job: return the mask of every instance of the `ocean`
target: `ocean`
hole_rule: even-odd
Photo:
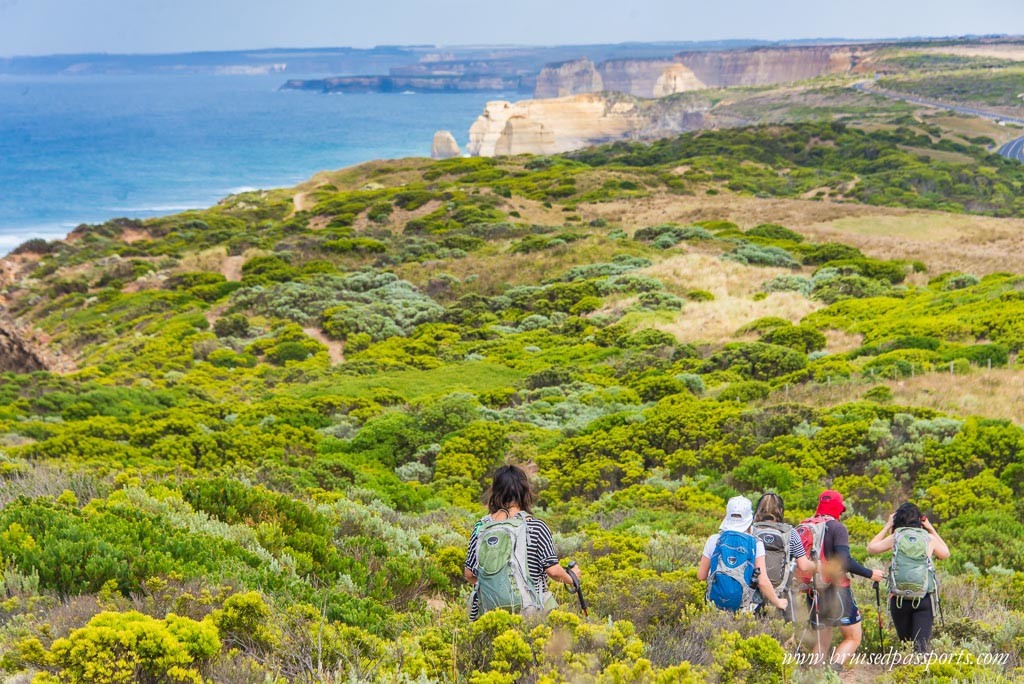
[[[285,79],[302,76],[225,76],[184,74],[22,77],[0,76],[0,255],[31,237],[60,238],[80,223],[95,223],[122,216],[142,218],[209,206],[229,194],[249,189],[291,186],[321,170],[340,168],[373,159],[429,155],[433,132],[448,128],[464,148],[469,127],[489,99],[516,99],[515,93],[326,95],[312,92],[277,90]]]

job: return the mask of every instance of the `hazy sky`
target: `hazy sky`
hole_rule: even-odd
[[[1005,33],[1024,34],[1024,0],[504,0],[27,0],[0,0],[0,56],[87,52],[168,52],[275,47],[353,46],[425,43],[444,45],[496,43],[541,44],[689,40],[736,38],[780,39],[818,37],[860,38]]]

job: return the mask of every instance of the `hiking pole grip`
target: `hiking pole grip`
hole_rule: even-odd
[[[584,598],[579,578],[571,571],[577,565],[575,561],[570,561],[565,568],[567,573],[571,579],[573,584],[574,590],[577,596],[581,611],[584,617],[588,617],[588,612],[586,602]]]

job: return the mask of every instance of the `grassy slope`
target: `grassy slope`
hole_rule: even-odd
[[[6,291],[13,311],[37,325],[79,361],[74,376],[5,376],[0,384],[0,532],[7,569],[0,667],[71,673],[79,661],[58,642],[102,610],[185,615],[216,631],[214,645],[177,654],[183,667],[223,682],[265,675],[301,680],[488,675],[493,682],[540,676],[682,681],[688,676],[733,681],[780,681],[778,641],[794,635],[788,626],[728,620],[703,608],[692,568],[729,495],[771,487],[785,494],[792,518],[808,511],[819,488],[831,483],[849,493],[855,556],[897,500],[920,499],[950,539],[957,555],[944,568],[947,621],[936,642],[940,651],[1001,650],[1011,654],[1007,678],[1019,663],[1021,550],[1020,476],[1024,433],[1011,423],[966,418],[975,415],[1018,421],[1020,276],[1019,258],[1020,207],[994,186],[1020,183],[1014,171],[973,146],[950,151],[934,145],[957,131],[904,122],[865,138],[836,133],[838,143],[874,146],[891,163],[870,169],[839,158],[809,178],[819,160],[802,158],[834,133],[822,128],[793,128],[803,147],[765,159],[778,137],[776,129],[716,137],[716,153],[670,152],[652,166],[613,159],[645,151],[613,146],[611,158],[469,160],[380,162],[322,175],[294,190],[237,196],[203,213],[83,228],[69,245],[29,246],[43,257],[12,257],[23,273]],[[594,616],[587,625],[565,612],[537,632],[497,616],[468,629],[462,624],[459,563],[488,471],[507,456],[540,464],[541,512],[555,530],[560,551],[584,565]],[[902,124],[920,149],[948,159],[991,200],[974,210],[1013,215],[1001,218],[964,213],[963,190],[950,185],[948,196],[923,183],[934,169],[890,137]],[[879,261],[858,260],[825,277],[813,250],[829,241],[847,243]],[[887,207],[854,203],[859,185],[882,184],[909,177],[906,192],[881,196]],[[335,365],[304,326],[345,341],[345,363]],[[742,246],[776,259],[795,263],[775,266],[722,258]],[[782,277],[815,277],[815,290],[764,292]],[[770,327],[739,329],[767,316],[805,324],[775,338]],[[761,223],[782,223],[805,240],[745,232]],[[893,267],[906,279],[896,286],[870,273]],[[948,270],[992,277],[979,282],[938,277]],[[963,393],[944,392],[951,360]],[[856,584],[869,623],[875,616],[865,585]],[[950,676],[1000,676],[997,671],[965,668]],[[352,273],[394,273],[410,286]],[[840,282],[854,297],[833,302]],[[673,233],[701,220],[704,232]],[[926,262],[927,273],[912,273],[911,259]],[[751,166],[749,139],[762,143]]]

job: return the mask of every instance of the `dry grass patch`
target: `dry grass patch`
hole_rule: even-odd
[[[671,334],[683,342],[714,341],[729,341],[734,339],[735,331],[746,323],[761,317],[776,316],[796,323],[810,313],[822,307],[820,303],[809,300],[794,292],[771,293],[766,299],[756,301],[751,299],[727,296],[710,302],[687,303],[684,309],[672,322],[652,326]]]
[[[684,292],[695,289],[706,290],[714,294],[714,301],[688,303],[681,314],[670,323],[655,326],[675,336],[682,341],[721,340],[733,339],[736,330],[752,320],[766,316],[779,316],[795,323],[824,305],[793,292],[770,293],[764,300],[755,301],[751,296],[760,290],[762,284],[778,275],[794,273],[790,269],[749,266],[708,254],[684,254],[673,256],[639,272],[660,279],[674,292]]]
[[[829,353],[838,354],[848,352],[863,346],[864,335],[840,330],[831,329],[822,331],[825,336],[826,344],[825,348]]]
[[[221,272],[223,263],[228,256],[226,247],[218,246],[203,251],[186,254],[181,260],[178,265],[174,270],[175,273],[194,272],[202,271],[207,272]]]
[[[967,154],[950,151],[915,147],[904,145],[896,145],[902,150],[912,154],[924,156],[933,161],[940,162],[945,162],[954,164],[969,165],[976,163],[975,159]]]
[[[499,294],[509,287],[542,283],[558,276],[575,266],[606,262],[621,254],[641,255],[645,251],[638,245],[621,244],[596,235],[580,241],[527,254],[511,254],[506,250],[513,240],[470,254],[463,258],[441,261],[413,262],[396,266],[393,270],[400,277],[422,287],[433,277],[444,272],[465,282],[465,290],[488,295]]]
[[[948,373],[934,373],[888,383],[897,403],[926,407],[961,416],[977,415],[992,418],[1009,419],[1018,424],[1024,425],[1024,370],[1014,369],[977,370],[967,375],[959,375],[952,379]]]
[[[726,194],[704,197],[679,196],[663,193],[632,201],[621,200],[593,205],[580,205],[580,213],[587,219],[600,217],[614,223],[620,223],[629,231],[668,222],[686,225],[702,220],[729,220],[746,229],[765,222],[781,224],[816,241],[839,241],[857,247],[873,258],[922,260],[932,273],[959,270],[981,275],[1001,271],[1024,272],[1024,220],[887,207],[883,208],[843,202],[753,198]]]
[[[989,119],[956,115],[932,115],[925,117],[928,124],[933,123],[965,139],[981,136],[991,137],[1000,145],[1019,136],[1019,131],[1013,128],[1002,126]]]
[[[915,49],[915,52],[937,54],[953,55],[980,58],[992,58],[1016,61],[1024,61],[1024,45],[1016,44],[993,44],[991,45],[977,45],[947,46]]]
[[[884,385],[892,391],[894,404],[927,408],[960,417],[977,416],[996,419],[1007,419],[1024,426],[1024,369],[978,369],[971,373],[952,377],[946,372],[936,372],[903,379],[869,382],[859,379],[837,381],[829,385],[810,383],[777,390],[763,403],[767,405],[784,401],[791,401],[818,407],[834,406],[858,399],[874,386]]]
[[[799,232],[808,227],[847,217],[860,217],[902,211],[898,209],[872,207],[858,204],[828,201],[812,201],[795,199],[759,198],[736,195],[724,191],[714,196],[684,196],[661,192],[642,198],[629,200],[623,199],[597,204],[579,205],[580,214],[586,219],[603,218],[612,223],[619,223],[629,230],[669,222],[676,222],[685,225],[704,220],[729,220],[746,229],[765,222],[781,224]]]
[[[389,187],[394,187],[410,183],[422,182],[422,171],[433,162],[428,158],[415,158],[392,160],[376,160],[334,171],[323,172],[313,177],[323,183],[330,183],[342,191],[360,190],[371,183]]]
[[[907,259],[924,261],[932,274],[949,271],[962,271],[982,275],[997,272],[1024,272],[1024,221],[1017,219],[1003,219],[991,217],[905,210],[882,214],[844,217],[805,227],[805,231],[819,241],[841,241],[857,247],[870,256],[885,259]]]
[[[717,299],[731,297],[748,297],[759,291],[762,284],[781,274],[793,274],[791,269],[767,267],[752,267],[711,254],[689,253],[672,256],[639,272],[642,274],[658,278],[675,291],[682,292],[695,289],[702,289],[711,292]]]

